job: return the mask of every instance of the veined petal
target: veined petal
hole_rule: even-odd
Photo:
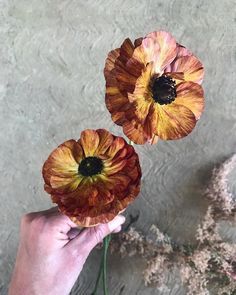
[[[133,93],[129,93],[128,96],[130,103],[134,102],[135,112],[136,115],[139,120],[143,122],[148,114],[150,106],[153,101],[152,96],[149,85],[153,72],[153,63],[151,62],[142,73],[142,75],[138,78],[135,89]]]
[[[111,133],[104,129],[97,129],[96,132],[98,133],[99,137],[99,144],[96,151],[96,155],[103,155],[107,150],[109,148],[113,141],[113,137]]]
[[[105,168],[104,169],[104,173],[107,175],[111,175],[116,173],[123,169],[127,162],[127,160],[126,159],[122,160],[116,161],[116,163],[114,163],[115,161],[110,160],[104,161]]]
[[[67,142],[66,143],[60,146],[53,151],[46,162],[44,164],[43,169],[43,173],[44,179],[46,184],[50,185],[50,179],[52,175],[56,175],[62,177],[66,177],[73,178],[76,174],[78,170],[78,165],[74,158],[72,151],[69,147],[66,146]]]
[[[55,193],[55,191],[58,193],[62,192],[65,193],[71,192],[77,189],[83,178],[78,176],[74,176],[73,178],[65,178],[52,175],[50,179],[50,183],[52,188]]]
[[[120,49],[116,49],[118,50],[112,51],[110,52],[106,61],[104,72],[104,73],[106,80],[106,94],[105,99],[106,105],[108,109],[112,116],[112,120],[117,124],[121,126],[125,119],[125,110],[127,109],[128,105],[128,98],[122,94],[120,90],[121,86],[121,84],[119,88],[116,78],[115,74],[116,76],[115,64],[117,60],[120,55]],[[118,62],[122,65],[120,61]],[[132,88],[134,87],[133,85]]]
[[[184,75],[183,79],[185,80],[183,81],[191,81],[196,83],[201,84],[203,79],[204,73],[204,69],[202,64],[196,57],[192,55],[193,56],[185,56],[177,58],[171,65],[171,72],[176,73],[174,72],[181,73],[181,71]],[[170,76],[172,76],[171,73]]]
[[[124,62],[128,62],[126,61],[131,58],[134,50],[134,46],[130,39],[128,38],[126,38],[122,44],[120,48],[120,55],[124,58]]]
[[[111,159],[114,158],[114,157],[119,150],[123,149],[124,145],[125,147],[125,142],[123,138],[121,137],[116,137],[109,148],[108,152],[107,150],[107,156],[108,154]]]
[[[150,38],[151,38],[155,40],[159,43],[160,49],[159,57],[158,58],[155,63],[155,69],[159,71],[161,71],[169,64],[173,61],[176,56],[176,43],[175,39],[170,33],[163,31],[157,31],[159,32],[154,32],[149,34],[145,37]]]
[[[188,135],[192,131],[196,124],[196,119],[192,111],[184,106],[175,104],[171,104],[162,106],[156,105],[157,109],[157,114],[158,114],[156,131],[158,136],[162,139],[165,140],[177,139],[182,138]]]
[[[81,133],[80,143],[83,148],[84,152],[84,153],[86,157],[93,156],[95,152],[98,147],[99,143],[99,137],[98,133],[95,130],[87,129]]]
[[[84,152],[82,146],[81,147],[80,143],[76,142],[73,149],[73,155],[77,163],[79,164],[84,157]]]
[[[127,175],[119,173],[115,173],[117,174],[106,176],[101,176],[101,177],[106,188],[110,190],[112,189],[115,192],[120,192],[126,190],[128,186],[131,181],[131,180]]]
[[[133,55],[134,59],[138,60],[138,61],[146,66],[149,62],[156,62],[158,58],[160,55],[160,46],[157,39],[150,37],[145,37],[142,41],[141,45],[136,48],[135,49]]]
[[[114,68],[115,62],[119,56],[120,54],[120,50],[118,47],[117,49],[110,51],[107,58],[105,63],[104,74],[105,76],[109,75],[109,74]]]
[[[124,133],[130,140],[136,144],[145,144],[149,139],[150,141],[151,137],[152,136],[148,137],[144,130],[143,124],[142,124],[136,120],[132,120],[130,121],[126,121],[123,125],[123,131]]]
[[[194,54],[188,49],[182,45],[178,43],[177,42],[176,54],[176,58],[182,57],[185,56],[190,56]]]
[[[178,85],[177,86],[177,96],[173,104],[183,105],[184,106],[191,110],[194,114],[197,120],[199,119],[203,111],[204,107],[204,93],[203,88],[199,84],[191,82],[185,82]]]

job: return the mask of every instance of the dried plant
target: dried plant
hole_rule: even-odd
[[[167,270],[174,270],[177,266],[180,270],[180,276],[182,281],[187,287],[187,295],[205,295],[209,294],[230,295],[236,295],[236,244],[232,244],[223,240],[219,233],[218,226],[219,219],[231,218],[235,213],[235,206],[232,195],[228,190],[227,186],[228,182],[227,178],[236,163],[236,156],[233,156],[218,168],[213,170],[213,174],[211,182],[207,188],[206,194],[207,198],[211,201],[202,222],[198,227],[196,233],[196,244],[178,245],[167,235],[161,232],[157,226],[152,225],[150,231],[152,234],[152,238],[143,235],[132,227],[127,232],[123,232],[113,239],[111,246],[112,250],[120,253],[123,257],[137,255],[141,256],[146,262],[146,267],[143,272],[144,281],[146,285],[156,285],[160,288],[164,283],[164,275]],[[209,292],[213,289],[213,293]]]
[[[212,204],[214,215],[219,218],[227,218],[232,215],[235,219],[236,211],[236,200],[233,200],[233,194],[229,191],[228,186],[228,176],[234,168],[236,164],[236,154],[235,154],[221,165],[213,169],[212,177],[207,188],[205,192],[206,197],[209,199]]]

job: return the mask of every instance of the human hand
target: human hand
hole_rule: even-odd
[[[86,228],[81,231],[68,217],[58,212],[57,207],[41,212],[30,213],[22,217],[20,233],[20,242],[13,274],[9,289],[9,295],[65,295],[69,294],[89,254],[94,247],[103,240],[104,237],[113,232],[119,232],[125,220],[123,216],[119,215],[107,224],[103,224],[90,228]]]

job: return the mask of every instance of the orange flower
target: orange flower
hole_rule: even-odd
[[[58,204],[59,210],[71,218],[76,223],[81,226],[87,227],[106,222],[111,220],[128,206],[137,196],[140,190],[141,168],[140,170],[139,159],[133,147],[127,143],[122,137],[115,136],[103,129],[93,130],[87,129],[81,133],[81,138],[77,141],[72,139],[67,141],[62,144],[52,152],[43,167],[43,175],[45,183],[45,189],[51,196],[53,202]]]
[[[200,85],[203,79],[204,72],[202,63],[187,49],[178,43],[168,32],[161,31],[148,34],[145,38],[136,39],[133,45],[129,38],[124,41],[121,47],[110,52],[107,57],[104,72],[106,83],[106,105],[111,114],[113,121],[117,124],[123,126],[123,131],[129,139],[138,144],[143,144],[147,142],[153,143],[157,142],[157,138],[165,140],[178,139],[187,135],[192,131],[204,108],[204,95],[202,87]]]

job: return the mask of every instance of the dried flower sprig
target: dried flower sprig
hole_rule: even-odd
[[[233,196],[228,187],[228,176],[234,168],[236,164],[236,154],[235,154],[219,166],[213,169],[212,177],[210,182],[205,192],[206,197],[211,201],[213,209],[213,213],[220,218],[226,218],[230,216],[235,218],[236,214],[236,199],[234,202]]]
[[[120,252],[121,257],[132,256],[137,254],[146,260],[146,267],[143,272],[144,281],[146,285],[150,285],[154,284],[159,287],[164,285],[164,273],[168,270],[180,269],[180,276],[182,281],[187,287],[187,295],[209,295],[212,288],[219,295],[236,295],[236,244],[232,244],[223,240],[219,233],[218,224],[219,218],[231,218],[232,214],[235,214],[233,198],[227,187],[228,181],[227,177],[234,167],[236,163],[236,157],[235,155],[218,167],[214,169],[211,181],[207,189],[207,196],[211,202],[207,210],[202,223],[198,227],[196,233],[196,244],[178,245],[167,234],[163,234],[157,226],[152,225],[150,229],[155,237],[151,239],[143,235],[132,227],[126,232],[122,233],[112,241],[111,249]]]

